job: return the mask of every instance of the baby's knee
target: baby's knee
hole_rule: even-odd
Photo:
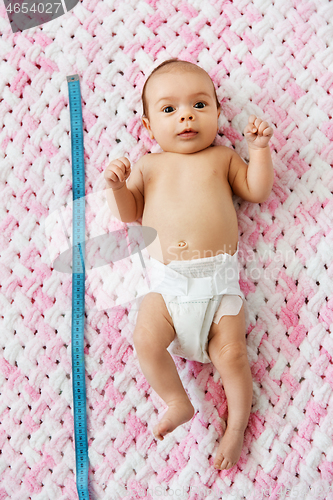
[[[148,357],[156,355],[163,349],[165,348],[163,341],[157,333],[157,332],[149,329],[142,325],[136,327],[133,336],[133,341],[135,349],[138,354],[139,355]]]
[[[245,360],[247,360],[247,352],[246,343],[242,341],[231,341],[220,347],[218,354],[219,358],[224,362],[229,362],[234,365],[237,363],[244,363]]]

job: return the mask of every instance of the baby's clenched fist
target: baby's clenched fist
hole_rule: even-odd
[[[273,130],[266,121],[262,121],[261,119],[256,117],[254,114],[249,117],[248,123],[244,130],[244,134],[249,146],[254,149],[258,149],[265,148],[268,144],[270,139],[273,135]]]
[[[117,190],[121,188],[125,184],[126,180],[129,176],[131,171],[130,161],[125,157],[120,158],[112,161],[104,171],[104,177],[106,181],[108,188],[112,188],[113,190]]]

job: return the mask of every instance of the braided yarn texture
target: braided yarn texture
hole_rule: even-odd
[[[78,73],[81,85],[84,137],[87,204],[86,221],[87,239],[115,231],[112,252],[120,248],[128,227],[112,217],[101,192],[104,188],[103,171],[110,160],[125,155],[133,162],[146,153],[160,150],[141,125],[141,92],[145,79],[160,62],[175,57],[193,62],[209,72],[222,107],[216,143],[233,148],[247,161],[247,146],[242,132],[251,113],[269,122],[275,130],[270,143],[275,172],[274,188],[266,203],[252,204],[235,197],[240,236],[240,281],[247,305],[247,342],[254,387],[253,407],[239,464],[226,472],[214,470],[212,461],[222,434],[226,400],[219,375],[211,364],[204,365],[175,357],[176,366],[196,411],[195,416],[160,442],[153,437],[152,429],[167,408],[142,375],[132,342],[137,310],[135,292],[144,280],[126,258],[87,272],[85,345],[90,499],[112,500],[159,499],[257,500],[272,499],[333,500],[333,337],[333,251],[332,213],[333,165],[333,3],[328,0],[97,0],[83,0],[71,12],[45,25],[13,34],[2,2],[0,9],[0,228],[1,253],[0,268],[0,500],[76,500],[71,355],[71,275],[53,268],[55,258],[70,245],[72,185],[69,101],[66,76]],[[62,212],[65,232],[52,214]]]

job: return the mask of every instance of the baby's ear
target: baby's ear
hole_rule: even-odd
[[[151,139],[155,139],[154,138],[150,125],[148,118],[143,115],[142,118],[142,122],[144,126],[147,130],[149,134]]]

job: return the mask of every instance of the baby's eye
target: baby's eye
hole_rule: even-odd
[[[172,106],[168,106],[164,108],[163,111],[163,112],[168,113],[172,112],[174,109]]]
[[[200,102],[197,103],[193,106],[196,107],[197,107],[198,105],[199,109],[201,109],[206,106],[206,104],[200,101]]]

